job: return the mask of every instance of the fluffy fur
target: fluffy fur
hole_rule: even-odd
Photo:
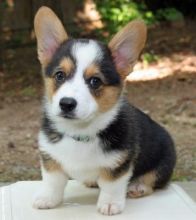
[[[175,163],[175,153],[173,141],[167,131],[138,109],[129,104],[123,94],[124,81],[137,59],[144,45],[146,37],[146,28],[141,21],[131,22],[112,39],[108,46],[94,40],[82,39],[69,39],[61,23],[54,13],[48,8],[42,7],[35,16],[35,31],[38,43],[38,54],[42,67],[45,86],[44,106],[42,126],[39,136],[43,181],[42,188],[36,197],[33,205],[37,208],[52,208],[62,202],[64,189],[69,178],[75,179],[88,185],[97,185],[101,188],[97,206],[98,211],[106,216],[121,213],[125,206],[126,194],[130,197],[139,197],[152,193],[154,189],[164,187],[170,179]]]

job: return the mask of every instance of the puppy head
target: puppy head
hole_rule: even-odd
[[[37,38],[38,52],[38,57],[42,66],[45,84],[48,109],[51,115],[69,120],[78,121],[87,121],[94,118],[97,115],[108,111],[114,107],[119,101],[125,77],[130,73],[144,45],[146,38],[146,28],[142,21],[135,21],[128,24],[118,33],[113,37],[108,46],[94,40],[84,39],[69,39],[67,34],[61,22],[51,9],[45,7],[41,7],[36,14],[34,22],[35,32]]]

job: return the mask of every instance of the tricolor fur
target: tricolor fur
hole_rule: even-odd
[[[142,21],[131,22],[112,38],[108,46],[98,41],[87,39],[69,39],[63,26],[55,14],[48,7],[41,7],[35,17],[35,29],[38,45],[38,55],[42,68],[45,87],[43,118],[42,127],[39,136],[43,181],[43,187],[33,203],[36,208],[53,208],[62,201],[64,188],[69,178],[75,179],[87,185],[101,187],[97,207],[102,214],[111,215],[119,213],[125,208],[126,193],[129,197],[139,197],[152,193],[154,189],[163,187],[169,182],[175,163],[175,152],[173,142],[168,133],[148,116],[128,103],[123,93],[124,83],[125,78],[132,69],[145,43],[146,37],[146,28]]]

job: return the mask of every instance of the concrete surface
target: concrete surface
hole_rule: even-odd
[[[184,189],[195,202],[196,202],[196,182],[192,181],[188,182],[175,182]]]
[[[192,181],[188,182],[174,182],[177,184],[185,190],[192,199],[196,202],[196,182]],[[0,183],[0,187],[3,186],[5,186],[10,184],[12,183]]]

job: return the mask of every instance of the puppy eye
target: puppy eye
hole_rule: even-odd
[[[98,89],[102,84],[102,82],[100,78],[96,77],[91,77],[89,80],[89,84],[92,89]]]
[[[61,71],[59,71],[55,73],[55,80],[58,82],[63,82],[65,79],[65,73]]]

